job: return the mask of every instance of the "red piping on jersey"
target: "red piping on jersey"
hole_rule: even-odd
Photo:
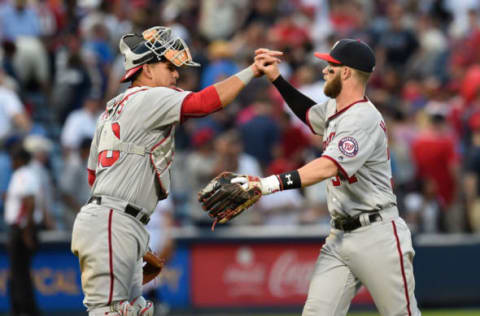
[[[335,163],[340,172],[347,178],[350,184],[353,183],[357,182],[357,180],[355,176],[349,177],[347,173],[343,167],[333,158],[331,156],[325,155],[320,156],[328,159]]]
[[[307,110],[306,117],[306,122],[308,127],[309,127],[313,134],[317,134],[314,130],[312,126],[309,118],[309,114],[312,107],[311,107]]]
[[[118,122],[116,122],[111,125],[112,129],[113,132],[115,136],[119,139],[120,139],[120,126]]]
[[[358,103],[367,102],[368,100],[365,95],[364,98],[360,100],[356,101],[337,112],[330,116],[327,120],[328,121],[338,116],[343,113],[354,105]]]
[[[148,88],[141,88],[141,89],[131,92],[124,97],[119,103],[114,105],[114,106],[118,106],[122,104],[124,102],[132,95],[142,91],[148,90]]]
[[[201,117],[217,111],[222,108],[222,104],[216,88],[214,86],[210,86],[198,92],[188,94],[183,101],[181,107],[181,117],[180,119],[182,123],[186,118],[191,117]]]
[[[411,312],[409,296],[405,273],[403,258],[399,239],[397,232],[396,225],[394,221],[390,222],[392,223],[393,231],[395,236],[400,262],[401,271],[402,275],[403,283],[405,294],[407,305],[407,307],[408,315],[411,316]]]
[[[95,170],[89,169],[87,167],[88,177],[88,182],[91,188],[91,185],[92,187],[94,183],[96,178],[96,174]]]
[[[111,231],[113,210],[111,208],[110,211],[108,221],[108,239],[109,255],[109,259],[110,279],[110,288],[109,297],[107,305],[110,305],[112,301],[113,295],[114,280],[113,265],[113,258],[112,239],[112,235]]]
[[[169,138],[173,130],[173,126],[171,126],[169,131],[167,135],[161,141],[154,145],[150,151],[150,160],[152,164],[152,166],[154,170],[161,189],[164,195],[168,194],[167,193],[167,192],[163,186],[160,177],[161,172],[157,169],[153,160],[152,152],[159,146]],[[174,155],[174,153],[173,153],[171,161],[167,164],[166,168],[168,168],[173,161]]]

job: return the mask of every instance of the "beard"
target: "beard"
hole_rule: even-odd
[[[340,77],[340,73],[337,73],[337,74],[331,81],[326,83],[324,87],[324,91],[325,95],[331,98],[336,98],[340,93],[342,89],[342,82]]]

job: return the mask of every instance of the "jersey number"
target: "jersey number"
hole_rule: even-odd
[[[107,150],[109,151],[102,151],[99,155],[98,159],[99,163],[102,167],[109,167],[113,165],[118,159],[120,155],[120,152],[115,150],[113,151]],[[111,126],[114,134],[119,140],[120,138],[120,127],[119,123],[113,123]]]
[[[332,182],[333,186],[340,186],[341,184],[341,179],[338,175],[334,178],[336,179],[332,179]],[[355,176],[354,174],[353,176],[348,179],[348,183],[351,184],[357,182],[358,180]]]

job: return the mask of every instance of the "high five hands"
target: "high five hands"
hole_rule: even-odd
[[[252,65],[254,72],[255,77],[259,77],[265,74],[269,79],[271,81],[275,80],[279,75],[278,68],[277,64],[282,61],[278,57],[283,56],[283,52],[264,48],[260,48],[255,51],[255,55],[254,62]]]
[[[265,74],[270,81],[274,81],[280,74],[279,72],[278,65],[281,61],[278,57],[283,55],[283,52],[278,51],[274,51],[266,48],[260,48],[255,51],[254,65],[261,73]]]

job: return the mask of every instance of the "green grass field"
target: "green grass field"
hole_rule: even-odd
[[[480,316],[480,310],[432,310],[430,311],[422,311],[422,316]],[[379,314],[375,312],[372,312],[368,313],[349,313],[348,316],[379,316]]]
[[[422,316],[480,316],[480,309],[474,309],[476,310],[468,309],[454,309],[456,310],[448,309],[441,310],[432,310],[422,311]],[[353,312],[348,314],[348,316],[381,316],[376,312]],[[299,316],[296,314],[260,314],[258,315],[251,315],[254,316]]]

